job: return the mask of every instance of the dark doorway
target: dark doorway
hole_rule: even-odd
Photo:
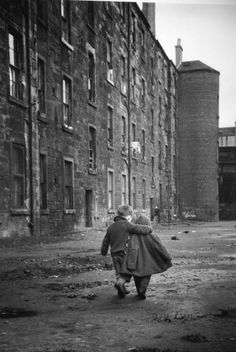
[[[85,204],[86,202],[85,208],[86,206],[85,213],[85,226],[87,227],[91,227],[93,226],[92,221],[93,203],[93,191],[91,190],[86,190],[85,193]]]
[[[150,220],[153,221],[154,217],[154,200],[152,196],[150,199]]]

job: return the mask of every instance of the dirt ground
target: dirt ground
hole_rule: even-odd
[[[87,351],[110,352],[124,352],[128,351],[147,352],[180,352],[197,351],[232,352],[236,350],[236,222],[220,222],[218,223],[198,223],[155,226],[155,230],[173,257],[173,267],[164,273],[152,277],[145,301],[137,298],[133,281],[129,285],[131,293],[123,299],[118,297],[114,285],[114,275],[110,255],[104,258],[99,254],[101,242],[106,230],[90,229],[67,238],[47,239],[26,239],[0,240],[0,352],[83,352]]]

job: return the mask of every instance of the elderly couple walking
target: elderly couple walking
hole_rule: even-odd
[[[125,297],[125,295],[129,293],[125,286],[125,282],[130,282],[131,278],[133,277],[139,299],[146,299],[146,292],[152,274],[161,273],[165,271],[172,266],[171,260],[171,256],[161,242],[158,236],[154,234],[148,218],[143,215],[138,216],[133,222],[131,222],[133,214],[132,208],[126,204],[118,208],[117,216],[114,219],[114,223],[109,226],[102,242],[101,250],[101,254],[105,256],[107,253],[110,245],[111,254],[116,274],[116,280],[115,287],[117,290],[119,297]]]

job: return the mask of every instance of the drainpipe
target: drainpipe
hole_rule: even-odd
[[[33,168],[32,161],[33,163],[32,141],[32,114],[31,93],[31,70],[30,49],[30,17],[31,19],[30,12],[30,0],[27,1],[26,20],[26,55],[27,73],[27,77],[28,99],[28,113],[29,135],[29,166],[30,188],[29,190],[30,194],[30,219],[28,223],[28,225],[31,231],[31,235],[35,234],[34,233],[34,222],[33,201]]]
[[[128,121],[128,193],[129,205],[131,205],[131,121],[130,102],[130,3],[127,4],[128,8],[128,58],[127,62],[128,68],[127,72],[128,88],[127,97],[128,101],[127,105]]]

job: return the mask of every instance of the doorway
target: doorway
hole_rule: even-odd
[[[91,227],[93,226],[92,222],[93,204],[93,191],[91,190],[85,190],[85,226],[87,227]]]

